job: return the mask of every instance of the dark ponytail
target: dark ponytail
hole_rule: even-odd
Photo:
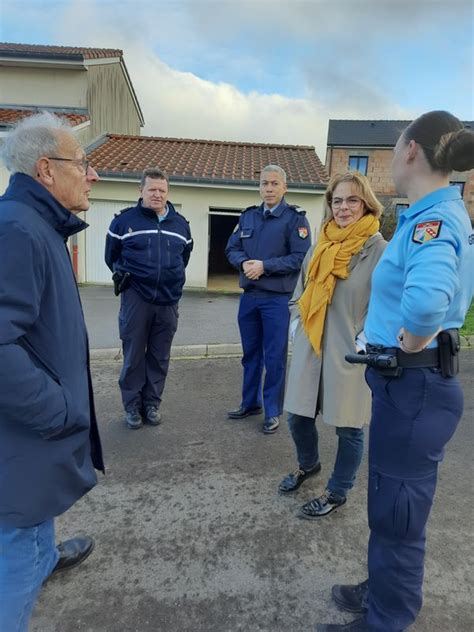
[[[424,114],[410,124],[403,134],[406,141],[414,140],[422,147],[429,165],[433,170],[447,174],[453,171],[464,171],[474,168],[474,132],[464,127],[461,121],[448,112],[444,111],[433,111]]]

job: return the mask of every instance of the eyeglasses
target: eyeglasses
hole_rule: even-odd
[[[356,196],[352,196],[347,198],[333,198],[331,202],[332,209],[338,209],[342,207],[344,200],[349,208],[357,208],[363,200]]]
[[[84,158],[80,159],[73,159],[69,158],[55,157],[47,156],[48,159],[52,160],[61,161],[74,162],[79,164],[82,168],[85,174],[87,174],[90,164],[88,160]]]

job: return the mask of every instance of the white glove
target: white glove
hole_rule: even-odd
[[[294,340],[296,330],[299,322],[299,318],[296,318],[290,322],[289,331],[289,338],[292,343]]]
[[[356,336],[355,340],[355,344],[357,352],[357,353],[361,352],[366,353],[366,348],[367,340],[364,331],[362,331]]]

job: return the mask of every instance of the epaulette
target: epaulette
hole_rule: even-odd
[[[180,213],[175,209],[176,215],[177,215],[182,219],[188,224],[190,223],[185,216]]]
[[[137,206],[132,206],[134,207],[128,207],[119,211],[113,215],[115,216],[113,217],[118,217],[122,214],[134,209]]]
[[[246,208],[242,210],[242,213],[245,213],[246,211],[258,209],[259,207],[259,205],[253,205],[251,206]]]
[[[288,205],[288,209],[289,208],[303,215],[307,214],[306,213],[306,210],[296,205]]]

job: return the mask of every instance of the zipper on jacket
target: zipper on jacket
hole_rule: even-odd
[[[155,301],[158,297],[159,284],[161,269],[161,232],[160,223],[158,217],[156,219],[158,232],[157,237],[157,272],[155,292]]]

